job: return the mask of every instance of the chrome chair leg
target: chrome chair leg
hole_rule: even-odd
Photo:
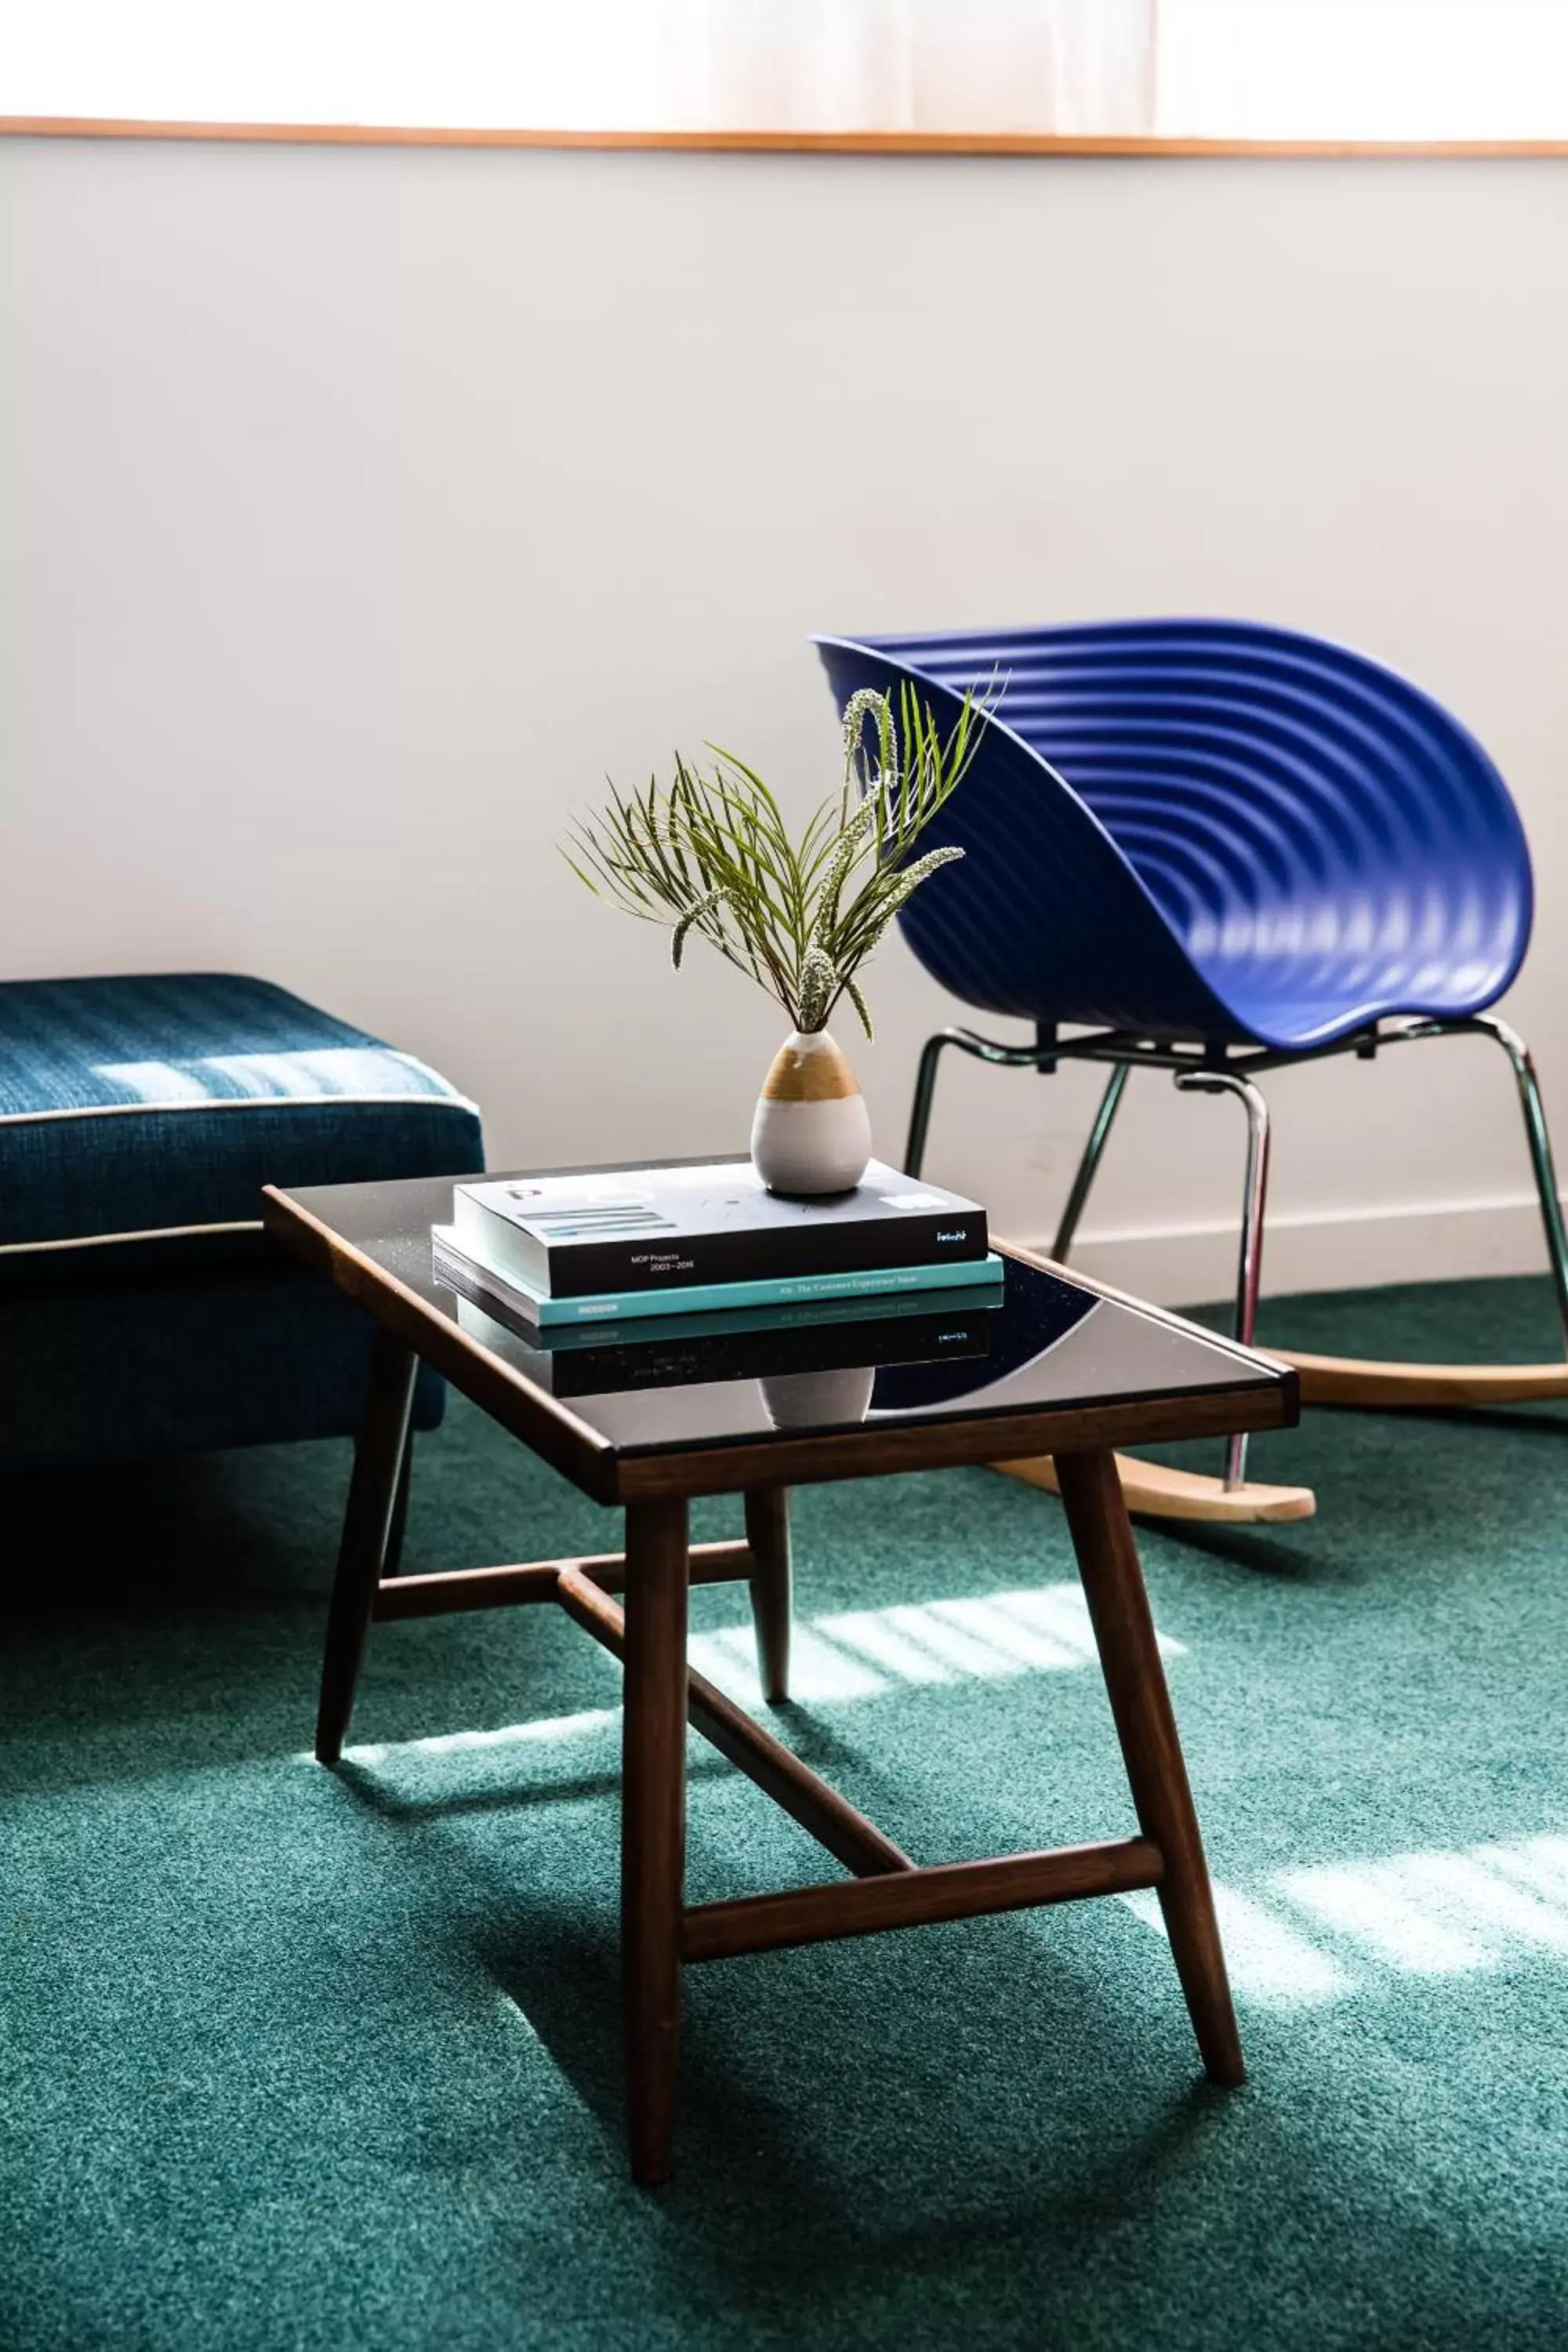
[[[1532,1058],[1523,1039],[1510,1026],[1494,1015],[1475,1015],[1468,1025],[1493,1039],[1505,1052],[1512,1067],[1522,1112],[1565,1349],[1568,1346],[1568,1238],[1548,1126]]]
[[[1053,1240],[1049,1255],[1058,1263],[1066,1263],[1131,1072],[1127,1064],[1113,1066],[1100,1104]]]
[[[1512,1067],[1525,1127],[1564,1347],[1568,1354],[1568,1237],[1547,1121],[1532,1056],[1520,1034],[1496,1015],[1482,1013],[1457,1018],[1416,1017],[1388,1024],[1395,1038],[1417,1040],[1437,1036],[1474,1034],[1486,1036],[1501,1047]]]
[[[916,1179],[921,1174],[936,1082],[942,1049],[955,1041],[952,1032],[942,1032],[928,1038],[920,1056],[904,1159],[904,1172]]]
[[[1262,1092],[1247,1078],[1216,1070],[1177,1074],[1174,1082],[1179,1090],[1234,1093],[1243,1103],[1247,1115],[1248,1133],[1234,1328],[1234,1337],[1244,1346],[1253,1342],[1260,1284],[1269,1154],[1269,1115]],[[1224,1479],[1226,1489],[1236,1489],[1245,1483],[1247,1438],[1244,1432],[1227,1439]]]

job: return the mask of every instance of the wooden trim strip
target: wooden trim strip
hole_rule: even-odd
[[[567,1567],[591,1579],[602,1591],[624,1590],[626,1565],[623,1552],[572,1559],[439,1572],[385,1580],[379,1585],[374,1616],[378,1622],[490,1608],[559,1601],[559,1573]],[[689,1554],[689,1579],[696,1584],[751,1580],[757,1567],[750,1546],[742,1540],[693,1545]]]
[[[689,1672],[688,1712],[692,1727],[844,1864],[859,1874],[913,1872],[911,1859],[806,1766],[701,1675]],[[625,1615],[619,1605],[593,1580],[569,1565],[561,1570],[557,1598],[570,1616],[620,1659],[625,1655]]]
[[[1568,139],[1409,141],[1263,140],[980,132],[595,130],[190,121],[89,117],[0,116],[0,137],[268,143],[721,152],[842,153],[873,155],[1160,158],[1555,160],[1568,157]]]
[[[1158,1845],[1140,1837],[908,1872],[696,1906],[684,1912],[681,1957],[690,1964],[783,1947],[834,1939],[1153,1886],[1162,1880],[1163,1864]]]

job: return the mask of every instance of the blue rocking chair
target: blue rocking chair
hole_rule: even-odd
[[[919,1067],[905,1165],[921,1170],[941,1056],[950,1046],[999,1066],[1049,1072],[1066,1059],[1107,1065],[1109,1078],[1055,1234],[1052,1256],[1067,1259],[1131,1070],[1170,1072],[1177,1087],[1235,1095],[1246,1108],[1248,1138],[1234,1331],[1250,1342],[1261,1276],[1269,1118],[1258,1077],[1271,1069],[1350,1052],[1369,1060],[1393,1045],[1457,1034],[1489,1036],[1508,1056],[1519,1092],[1564,1338],[1566,1360],[1550,1364],[1415,1366],[1290,1354],[1308,1400],[1364,1405],[1448,1405],[1568,1396],[1568,1245],[1539,1086],[1523,1040],[1487,1009],[1514,980],[1529,942],[1533,891],[1524,832],[1502,779],[1478,742],[1431,698],[1367,657],[1308,635],[1234,621],[1139,620],[1068,626],[816,642],[841,709],[857,688],[913,686],[941,716],[972,692],[991,713],[973,770],[922,845],[958,844],[969,854],[899,918],[916,956],[948,990],[974,1008],[1034,1023],[1034,1045],[1003,1043],[957,1026],[929,1039]],[[1176,1516],[1233,1519],[1303,1517],[1314,1507],[1309,1489],[1247,1486],[1242,1436],[1228,1441],[1223,1481],[1123,1465],[1133,1507]],[[1017,1466],[1037,1484],[1055,1484],[1044,1465]]]

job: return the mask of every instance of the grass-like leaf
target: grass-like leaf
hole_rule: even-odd
[[[778,1001],[796,1028],[808,1034],[825,1027],[839,998],[847,993],[869,1039],[874,1027],[857,974],[915,889],[963,852],[953,845],[911,858],[913,847],[959,785],[977,749],[985,707],[967,696],[945,741],[934,715],[907,680],[897,698],[868,688],[856,692],[844,711],[842,782],[794,838],[776,796],[760,775],[733,754],[710,743],[714,765],[705,770],[677,756],[673,782],[626,796],[611,782],[608,802],[597,815],[574,822],[562,848],[568,866],[586,888],[637,918],[671,928],[671,961],[679,970],[692,932]]]

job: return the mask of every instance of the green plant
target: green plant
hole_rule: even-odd
[[[803,1034],[825,1028],[841,995],[848,995],[868,1038],[874,1028],[856,975],[912,892],[963,851],[950,845],[910,859],[915,844],[957,787],[977,747],[981,709],[968,696],[945,741],[934,717],[906,681],[898,700],[866,688],[853,696],[844,715],[844,762],[841,787],[818,806],[795,841],[773,793],[752,769],[715,745],[709,772],[677,758],[675,778],[667,789],[652,779],[645,794],[626,797],[611,785],[611,800],[598,816],[575,823],[562,850],[574,872],[595,894],[642,919],[670,927],[672,961],[679,969],[687,940],[694,931],[775,999]]]

